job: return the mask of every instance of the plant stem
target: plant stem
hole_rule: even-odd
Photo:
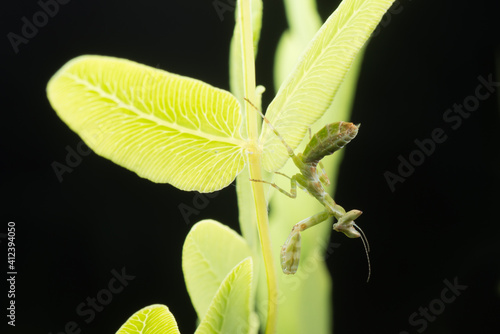
[[[273,258],[268,222],[267,210],[264,191],[262,183],[256,182],[252,182],[252,188],[255,206],[260,241],[267,279],[268,297],[268,308],[265,334],[271,334],[275,333],[277,325],[277,281],[275,268]],[[242,48],[244,83],[244,89],[245,97],[251,101],[256,101],[255,87],[256,87],[253,35],[250,0],[240,0],[239,12],[241,25]],[[261,162],[261,152],[258,141],[258,127],[256,113],[249,104],[245,101],[245,110],[247,125],[247,131],[250,144],[248,152],[248,160],[250,178],[262,180]]]

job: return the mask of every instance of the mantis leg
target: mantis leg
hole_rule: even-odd
[[[305,219],[293,226],[292,230],[288,238],[284,244],[281,249],[281,255],[280,255],[282,270],[284,274],[295,274],[297,270],[299,264],[301,247],[301,239],[300,232],[301,232],[324,221],[332,215],[326,210],[322,212]]]
[[[294,163],[300,165],[300,159],[295,155],[293,150],[279,133],[276,129],[267,118],[251,101],[246,98],[244,98],[254,109],[258,111],[265,122],[274,133],[279,139],[285,147],[288,153],[289,157],[293,159]]]
[[[279,172],[275,173],[286,177],[290,179],[291,185],[290,193],[280,187],[274,183],[262,180],[250,179],[250,181],[255,182],[259,182],[271,185],[272,186],[276,189],[278,190],[285,195],[291,198],[296,198],[297,194],[296,187],[297,189],[297,183],[296,176],[291,177],[291,178],[284,174]]]

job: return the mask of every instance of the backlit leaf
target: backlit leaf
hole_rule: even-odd
[[[233,35],[230,46],[230,81],[231,91],[242,103],[244,96],[243,82],[244,78],[242,62],[241,43],[240,22],[240,18],[238,14],[239,10],[237,7],[235,10],[235,26]],[[254,54],[257,55],[258,43],[259,41],[262,23],[262,6],[263,8],[262,0],[251,0],[253,37],[254,47]]]
[[[316,0],[303,0],[299,1],[293,0],[284,0],[288,24],[288,29],[283,32],[276,49],[274,65],[274,85],[277,91],[282,83],[295,67],[301,55],[321,26],[322,22],[320,17],[316,9]]]
[[[252,282],[252,259],[249,257],[236,266],[226,277],[220,286],[205,316],[202,320],[195,334],[224,334],[249,333],[252,327],[251,323],[255,321],[252,318],[252,303],[250,299]]]
[[[58,114],[69,127],[82,137],[86,144],[98,154],[154,182],[171,184],[182,190],[197,190],[201,192],[210,192],[218,190],[230,184],[245,165],[244,152],[245,141],[240,136],[241,116],[239,103],[230,93],[194,79],[177,75],[123,59],[88,55],[73,59],[63,66],[49,81],[47,91],[50,102]]]
[[[204,220],[194,225],[187,236],[183,247],[182,260],[182,265],[187,289],[199,318],[203,319],[208,309],[222,282],[235,266],[245,258],[251,256],[251,251],[245,240],[239,235],[228,227],[213,220]]]
[[[123,324],[116,334],[180,334],[174,317],[166,306],[156,304],[143,308],[131,316],[124,325]]]
[[[281,86],[275,98],[268,107],[267,116],[276,129],[292,148],[296,148],[303,138],[308,128],[323,115],[330,105],[346,73],[350,67],[356,55],[360,50],[394,0],[344,0],[323,25],[309,45],[297,66]],[[287,152],[283,145],[267,125],[264,125],[260,140],[264,146],[263,163],[265,170],[274,171],[282,167],[288,158]]]

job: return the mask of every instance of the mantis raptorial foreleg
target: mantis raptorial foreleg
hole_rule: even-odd
[[[316,225],[324,221],[330,217],[330,215],[327,210],[322,212],[305,219],[293,226],[292,230],[288,238],[282,247],[280,255],[282,269],[284,274],[294,274],[297,270],[299,264],[301,247],[301,237],[300,233],[308,228]]]

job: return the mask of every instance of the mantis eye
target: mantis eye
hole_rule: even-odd
[[[333,225],[333,228],[335,231],[344,233],[347,237],[352,238],[357,238],[362,235],[355,229],[354,225],[354,220],[358,218],[362,213],[361,211],[357,210],[351,210],[342,216],[338,221],[338,222]]]

